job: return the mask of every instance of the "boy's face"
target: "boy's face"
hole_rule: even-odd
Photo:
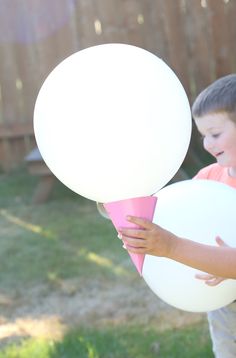
[[[236,124],[231,120],[226,112],[222,112],[218,113],[210,113],[201,117],[195,118],[195,122],[199,132],[203,135],[203,145],[206,151],[216,158],[218,164],[224,167],[236,167]]]

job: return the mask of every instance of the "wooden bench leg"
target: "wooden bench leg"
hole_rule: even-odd
[[[40,177],[40,180],[35,190],[32,201],[33,201],[33,204],[40,204],[46,202],[50,195],[55,181],[55,177],[52,175],[48,175]]]

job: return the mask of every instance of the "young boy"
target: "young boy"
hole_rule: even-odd
[[[216,159],[215,163],[204,168],[196,175],[195,179],[209,179],[219,181],[236,188],[236,74],[232,74],[221,78],[214,82],[198,95],[191,110],[197,127],[203,138],[203,147]],[[195,268],[210,273],[205,275],[198,275],[197,278],[205,280],[208,285],[215,285],[227,278],[231,278],[236,279],[236,248],[227,247],[219,236],[216,240],[218,247],[214,247],[197,243],[187,239],[178,237],[172,233],[149,221],[134,217],[128,217],[127,220],[140,226],[140,230],[130,229],[121,229],[120,233],[124,242],[124,246],[129,252],[134,253],[147,254],[167,257]],[[208,318],[214,353],[216,358],[236,358],[236,303],[232,303],[226,307],[208,313]]]

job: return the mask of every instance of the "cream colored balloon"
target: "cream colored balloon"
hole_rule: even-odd
[[[188,100],[182,85],[172,70],[159,58],[146,50],[126,44],[104,44],[79,51],[63,61],[49,74],[40,91],[35,105],[34,120],[35,135],[39,149],[47,165],[58,178],[71,189],[81,195],[98,202],[107,202],[142,196],[151,195],[165,185],[174,175],[182,163],[188,149],[191,132],[191,115]]]
[[[236,247],[236,223],[235,216],[236,190],[224,184],[218,182],[207,180],[187,180],[167,186],[156,194],[157,198],[157,203],[153,221],[159,225],[171,231],[181,237],[210,245],[216,245],[215,240],[215,236],[220,236],[229,246]],[[204,281],[195,278],[195,274],[200,271],[166,258],[152,256],[146,255],[143,268],[143,277],[147,284],[162,300],[173,306],[183,310],[195,312],[203,312],[217,309],[230,303],[236,299],[236,280],[229,279],[214,287],[207,286]]]

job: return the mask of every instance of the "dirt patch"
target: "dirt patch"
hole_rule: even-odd
[[[129,285],[119,282],[112,284],[98,280],[82,285],[80,281],[72,280],[60,282],[60,287],[54,288],[50,291],[47,287],[39,286],[27,291],[20,292],[14,297],[8,297],[2,293],[0,296],[0,304],[2,313],[0,319],[0,337],[3,345],[7,342],[28,336],[39,337],[45,337],[55,339],[60,339],[67,329],[79,325],[97,327],[103,327],[113,325],[130,325],[140,324],[150,326],[154,326],[159,330],[163,330],[198,322],[204,319],[205,314],[189,313],[178,310],[166,304],[162,301],[147,288],[146,284],[139,280]]]

